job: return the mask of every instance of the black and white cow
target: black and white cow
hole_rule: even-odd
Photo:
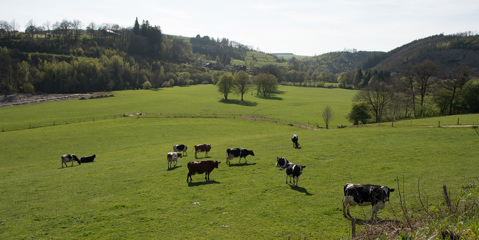
[[[291,177],[293,180],[293,185],[298,186],[298,183],[299,177],[302,173],[302,171],[306,166],[294,164],[293,162],[293,164],[289,164],[289,165],[286,169],[286,183],[288,183],[288,176],[290,179],[289,183],[291,183]]]
[[[281,169],[285,169],[290,165],[295,163],[293,163],[289,162],[286,158],[282,157],[277,157],[277,162],[275,166],[281,168]]]
[[[299,148],[298,137],[296,134],[293,134],[291,139],[293,143],[293,147],[295,148]]]
[[[250,155],[255,156],[253,151],[242,148],[229,148],[231,149],[227,149],[227,157],[226,162],[229,166],[230,164],[230,160],[236,157],[239,157],[239,162],[241,161],[241,157],[245,159],[245,163],[247,163],[246,156]]]
[[[76,161],[77,161],[80,166],[81,162],[76,155],[72,154],[66,154],[64,155],[61,156],[62,169],[64,164],[65,164],[65,167],[69,167],[67,165],[68,162],[71,162],[71,166],[73,166],[75,160]]]
[[[183,152],[183,156],[187,156],[187,146],[183,144],[178,144],[180,145],[174,145],[173,147],[173,151],[176,152]]]
[[[394,192],[394,189],[385,186],[366,184],[365,185],[359,184],[351,184],[349,183],[344,186],[343,209],[343,214],[346,218],[351,217],[349,210],[349,206],[353,206],[357,205],[361,206],[372,205],[372,209],[371,222],[377,214],[378,210],[384,208],[386,201],[389,201],[390,192]]]

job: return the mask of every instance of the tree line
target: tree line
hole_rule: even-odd
[[[351,112],[348,115],[349,120],[354,124],[365,123],[372,121],[377,122],[407,118],[417,118],[441,115],[447,115],[469,113],[479,113],[479,81],[471,78],[469,69],[467,65],[461,65],[445,70],[442,76],[438,74],[439,70],[439,64],[430,60],[426,60],[417,64],[405,66],[397,76],[386,81],[374,81],[363,87],[355,97]]]

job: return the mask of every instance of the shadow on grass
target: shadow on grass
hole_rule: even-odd
[[[167,169],[167,171],[171,171],[181,167],[181,165],[177,165],[179,166],[174,166],[170,168]]]
[[[283,98],[275,96],[265,96],[267,97],[263,96],[257,96],[258,98],[268,100],[283,100]]]
[[[375,220],[371,221],[370,219],[359,219],[355,218],[355,224],[360,225],[381,225],[389,223],[399,223],[401,222],[397,220],[393,220],[383,219]],[[345,217],[349,220],[352,220],[348,217]]]
[[[245,106],[257,106],[257,103],[255,102],[247,101],[235,100],[237,99],[230,100],[226,100],[222,99],[218,102],[228,104],[233,104]]]
[[[257,164],[255,163],[235,163],[237,164],[229,163],[231,164],[227,166],[232,167],[248,166],[252,166]]]
[[[305,189],[305,188],[293,185],[290,185],[291,189],[292,189],[299,192],[304,193],[308,196],[312,196],[313,195],[306,190],[308,189]]]
[[[199,186],[213,184],[217,184],[221,183],[214,180],[209,180],[211,181],[194,182],[189,182],[188,185],[190,187]]]

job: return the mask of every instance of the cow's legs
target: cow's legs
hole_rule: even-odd
[[[350,214],[349,209],[349,205],[346,200],[347,199],[344,199],[343,204],[343,216],[347,218],[349,217],[347,216],[351,217]],[[347,215],[346,213],[347,210]],[[345,196],[344,198],[346,198]]]

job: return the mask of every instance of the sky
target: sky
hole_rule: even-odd
[[[84,28],[92,22],[98,25],[106,23],[119,25],[125,28],[132,27],[137,17],[140,23],[147,19],[151,25],[159,26],[164,34],[193,37],[197,35],[228,39],[267,53],[293,53],[297,55],[311,56],[348,49],[355,49],[359,51],[389,51],[415,40],[438,34],[453,34],[469,31],[475,34],[479,34],[479,0],[473,0],[293,0],[245,0],[239,1],[217,0],[140,0],[136,1],[110,0],[84,0],[80,1],[56,0],[0,0],[0,21],[15,22],[22,32],[31,19],[36,26],[41,26],[48,22],[52,25],[65,19],[70,21],[80,20]]]

